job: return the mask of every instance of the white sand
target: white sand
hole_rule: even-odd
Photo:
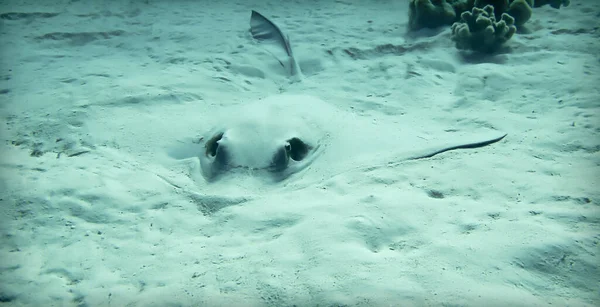
[[[458,306],[596,306],[600,303],[599,236],[600,124],[599,1],[572,0],[572,5],[557,11],[549,7],[537,8],[528,24],[530,32],[516,35],[509,43],[513,51],[487,58],[464,57],[452,46],[449,29],[406,36],[407,3],[400,1],[297,1],[282,8],[276,2],[184,1],[133,1],[129,4],[99,5],[100,1],[68,1],[40,6],[36,1],[12,1],[0,3],[1,61],[0,99],[2,120],[1,191],[0,305],[15,306],[342,306]],[[208,129],[210,115],[226,106],[240,105],[282,92],[312,94],[348,113],[381,123],[381,131],[398,129],[405,122],[423,122],[429,131],[493,129],[508,133],[506,140],[480,149],[448,152],[433,158],[366,170],[369,161],[361,158],[357,168],[336,176],[289,183],[259,184],[250,179],[230,184],[207,184],[197,173],[198,159],[175,160],[167,154],[172,145],[199,136]],[[306,79],[291,85],[276,61],[251,40],[248,31],[251,8],[269,16],[289,34]],[[350,152],[338,160],[357,164]],[[320,174],[327,173],[327,165],[317,164]],[[315,176],[309,168],[303,178]]]

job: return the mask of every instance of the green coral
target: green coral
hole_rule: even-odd
[[[475,0],[474,5],[474,7],[480,8],[484,8],[485,6],[490,5],[494,7],[494,12],[496,20],[497,19],[501,19],[502,14],[506,12],[508,10],[509,4],[509,0]]]
[[[494,16],[495,20],[502,20],[504,14],[507,14],[514,19],[514,26],[518,27],[524,25],[531,17],[533,12],[532,8],[547,5],[557,9],[570,4],[570,0],[409,0],[409,30],[415,31],[424,28],[435,28],[452,24],[460,20],[461,14],[465,12],[469,12],[474,8],[482,9],[487,6],[492,6],[494,9]]]
[[[532,13],[533,0],[515,0],[510,3],[506,13],[511,16],[515,19],[515,25],[520,26],[526,23],[531,17],[533,12]]]
[[[459,19],[462,12],[469,11],[474,7],[474,4],[475,0],[446,0],[454,9],[455,13],[457,17],[456,21]]]
[[[409,5],[409,29],[414,31],[423,28],[434,28],[452,24],[456,19],[456,14],[453,7],[445,0],[410,0]]]
[[[488,5],[492,5],[494,8],[495,17],[497,20],[501,19],[502,14],[506,13],[515,19],[515,25],[520,26],[524,24],[531,18],[532,14],[532,8],[535,0],[475,0],[474,7],[482,8]]]
[[[515,22],[514,18],[505,13],[501,16],[500,21],[496,21],[493,5],[486,5],[483,9],[474,7],[471,12],[467,11],[461,14],[461,20],[452,25],[452,39],[455,43],[458,49],[469,50],[485,53],[492,53],[498,51],[502,45],[512,37],[516,31]]]

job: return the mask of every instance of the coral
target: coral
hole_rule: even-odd
[[[531,17],[533,12],[531,8],[547,5],[557,9],[570,4],[570,0],[409,0],[409,30],[418,30],[424,28],[434,28],[451,24],[459,20],[464,12],[469,12],[474,8],[482,9],[487,6],[493,6],[493,17],[497,20],[504,20],[502,15],[507,14],[514,19],[514,26],[519,27],[526,23]],[[507,18],[506,24],[512,18]],[[512,25],[508,25],[509,30]]]
[[[513,36],[516,31],[514,24],[514,18],[507,14],[502,14],[501,20],[497,22],[494,13],[494,7],[491,5],[487,5],[483,9],[474,7],[471,12],[467,11],[461,14],[461,20],[452,25],[452,40],[455,41],[457,49],[478,51],[484,53],[492,53],[496,51],[507,41]]]
[[[470,11],[473,8],[475,0],[446,0],[454,9],[456,16],[460,17],[461,13],[466,11]]]
[[[434,28],[446,25],[450,25],[455,21],[457,16],[452,6],[444,0],[410,0],[409,5],[409,29],[414,31],[423,28]]]
[[[532,12],[533,0],[513,0],[510,4],[508,9],[506,13],[515,19],[515,25],[520,26],[526,23],[532,16]]]
[[[558,9],[562,6],[569,6],[570,2],[570,0],[534,0],[534,4],[533,7],[540,7],[548,4],[552,7],[556,9]]]
[[[496,20],[501,19],[502,14],[507,11],[507,10],[509,6],[509,0],[475,0],[474,3],[474,7],[480,8],[484,8],[485,6],[490,5],[494,7],[495,18],[498,19]]]
[[[485,7],[487,5],[492,5],[494,8],[494,13],[497,20],[501,19],[502,14],[506,13],[515,19],[515,25],[520,26],[526,23],[531,17],[534,0],[474,0],[474,7],[481,8]]]

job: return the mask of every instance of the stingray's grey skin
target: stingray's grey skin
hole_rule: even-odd
[[[274,96],[240,107],[224,110],[225,115],[219,119],[220,126],[205,134],[199,158],[202,174],[207,181],[212,182],[230,175],[268,179],[277,182],[284,180],[314,165],[315,178],[326,179],[348,171],[375,168],[411,160],[426,159],[451,150],[477,148],[486,146],[502,140],[506,135],[491,137],[486,136],[470,137],[462,143],[460,139],[447,146],[436,146],[432,149],[424,149],[428,144],[411,129],[401,125],[397,130],[383,129],[366,119],[341,110],[314,97],[309,96],[284,94]],[[387,158],[380,156],[390,154]]]
[[[261,14],[253,10],[251,15],[250,26],[250,31],[254,39],[263,43],[269,43],[273,45],[277,48],[280,48],[284,50],[287,57],[290,75],[298,80],[302,80],[302,75],[298,64],[294,56],[290,42],[289,36],[285,35],[277,25]],[[282,66],[285,67],[287,66],[279,59],[278,59]]]

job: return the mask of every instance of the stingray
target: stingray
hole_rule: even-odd
[[[327,102],[309,95],[279,94],[239,106],[221,108],[222,114],[214,116],[214,128],[206,132],[200,143],[199,157],[201,172],[206,181],[213,182],[226,178],[254,177],[271,182],[281,182],[295,176],[318,180],[325,179],[354,170],[364,170],[387,166],[413,160],[427,159],[451,150],[480,148],[502,140],[507,135],[488,128],[481,128],[477,131],[466,131],[459,129],[449,129],[445,132],[434,129],[435,123],[422,118],[409,118],[405,114],[401,120],[392,116],[378,116],[376,123],[371,117],[357,115],[350,111],[338,108]]]
[[[279,182],[312,168],[317,178],[326,178],[358,168],[370,168],[408,161],[429,158],[451,150],[477,148],[492,144],[503,139],[506,135],[493,131],[484,131],[473,133],[460,131],[444,137],[452,141],[444,141],[439,144],[430,144],[434,139],[440,140],[439,131],[430,131],[430,127],[436,127],[435,123],[426,124],[426,120],[418,118],[408,119],[403,117],[401,125],[396,117],[378,117],[378,123],[345,110],[339,109],[314,96],[283,94],[274,96],[238,107],[223,108],[221,115],[212,116],[216,121],[213,128],[202,137],[199,156],[201,172],[205,180],[213,182],[225,177],[249,176]],[[289,39],[275,24],[258,12],[252,11],[250,32],[255,39],[281,51],[290,69],[290,76],[302,76],[293,54]]]

